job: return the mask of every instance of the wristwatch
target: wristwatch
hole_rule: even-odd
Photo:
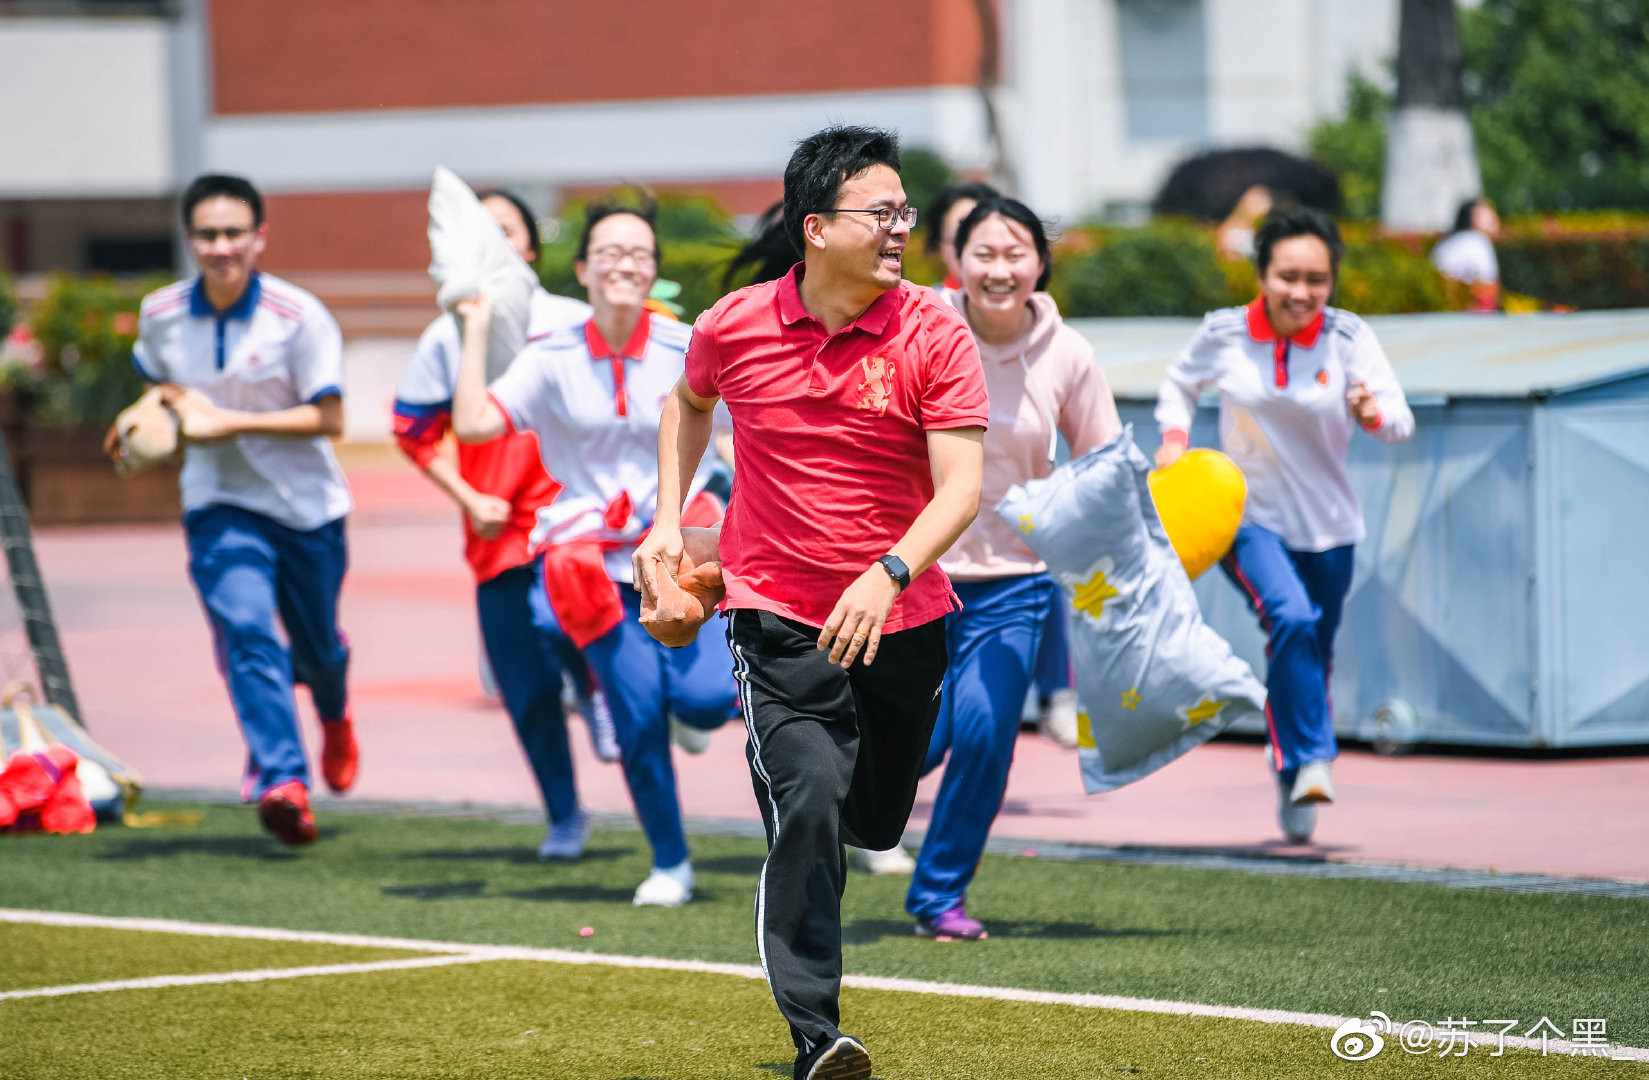
[[[910,585],[910,570],[903,560],[891,553],[878,558],[877,563],[891,576],[901,593]]]

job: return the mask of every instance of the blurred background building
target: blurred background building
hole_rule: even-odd
[[[432,166],[443,162],[476,183],[511,185],[548,213],[565,197],[621,181],[710,193],[735,214],[756,214],[779,195],[781,170],[794,140],[830,120],[873,122],[899,129],[908,146],[930,148],[961,173],[999,177],[1042,212],[1064,218],[1141,213],[1173,164],[1193,150],[1263,144],[1301,151],[1312,123],[1341,113],[1350,71],[1380,76],[1397,46],[1398,0],[825,0],[805,5],[762,0],[634,1],[478,0],[460,5],[409,0],[0,0],[0,101],[29,103],[0,111],[0,260],[14,275],[56,271],[136,273],[178,264],[173,198],[192,175],[205,170],[243,172],[268,192],[273,229],[265,265],[279,272],[419,270],[427,261],[423,203]]]

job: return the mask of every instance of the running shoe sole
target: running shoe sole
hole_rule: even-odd
[[[872,1080],[872,1065],[869,1053],[860,1043],[848,1036],[842,1036],[815,1062],[806,1075],[805,1080]]]

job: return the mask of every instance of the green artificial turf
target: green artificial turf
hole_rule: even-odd
[[[844,907],[845,968],[850,972],[1070,992],[1103,993],[1347,1015],[1378,1009],[1399,1019],[1551,1017],[1567,1031],[1573,1018],[1606,1018],[1612,1043],[1649,1045],[1649,1001],[1644,988],[1649,902],[1366,881],[1277,877],[1237,872],[986,857],[968,904],[992,931],[988,942],[942,944],[914,938],[902,905],[905,880],[852,874]],[[211,806],[199,826],[101,831],[78,837],[0,836],[0,906],[136,915],[483,943],[504,943],[754,964],[752,900],[763,853],[759,840],[693,837],[699,897],[679,910],[636,909],[629,900],[650,862],[639,832],[599,831],[579,864],[542,865],[532,855],[540,830],[483,820],[324,814],[322,843],[303,850],[285,850],[259,833],[251,810]],[[759,1010],[762,1024],[779,1024],[770,1002]]]
[[[606,1080],[769,1080],[790,1075],[793,1054],[761,982],[725,976],[511,961],[414,971],[121,992],[116,1003],[105,994],[0,1003],[4,1075],[15,1080],[102,1080],[157,1077],[244,1077],[248,1080],[399,1078]],[[1294,1026],[848,989],[842,1000],[853,1032],[872,1050],[878,1080],[1016,1080],[1139,1076],[1269,1080],[1280,1076],[1442,1078],[1505,1076],[1599,1077],[1620,1075],[1630,1064],[1511,1050],[1499,1059],[1476,1047],[1463,1058],[1405,1056],[1394,1044],[1366,1063],[1342,1063],[1329,1052],[1329,1032]]]
[[[96,928],[82,928],[0,923],[0,991],[174,975],[367,962],[422,954],[387,949],[345,947],[323,944],[198,937]]]

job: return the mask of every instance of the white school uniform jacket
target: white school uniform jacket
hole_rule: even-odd
[[[605,567],[612,580],[629,583],[633,576],[630,555],[653,519],[657,505],[658,434],[663,405],[684,373],[686,348],[692,327],[651,313],[644,313],[629,341],[616,347],[604,341],[592,318],[580,326],[528,344],[488,391],[508,419],[510,430],[536,433],[543,466],[564,487],[553,503],[539,509],[532,546],[588,539],[606,545]],[[685,497],[691,499],[711,477],[714,456],[706,454]]]
[[[1199,394],[1212,387],[1220,394],[1220,447],[1241,469],[1248,485],[1244,520],[1275,532],[1289,550],[1319,552],[1361,541],[1365,534],[1361,512],[1344,466],[1355,422],[1345,398],[1350,385],[1359,380],[1375,395],[1380,417],[1368,432],[1383,442],[1397,443],[1411,436],[1415,421],[1389,362],[1369,326],[1356,315],[1330,306],[1291,339],[1278,339],[1260,297],[1247,306],[1217,310],[1207,315],[1193,340],[1169,368],[1154,415],[1166,441],[1189,433]]]
[[[244,295],[225,312],[212,309],[198,275],[145,296],[132,361],[149,381],[172,383],[202,392],[218,407],[245,412],[277,412],[342,393],[343,375],[340,328],[314,295],[271,274],[255,273]],[[352,508],[351,495],[328,438],[242,435],[223,443],[187,445],[180,484],[184,512],[215,504],[234,506],[262,514],[292,528],[308,532],[343,516]]]

